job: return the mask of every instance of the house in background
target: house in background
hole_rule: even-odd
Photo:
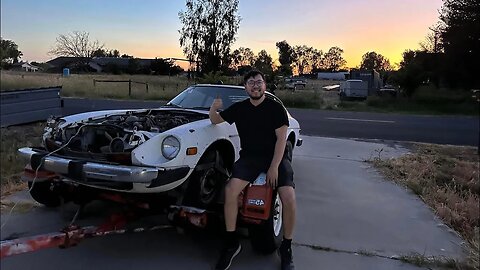
[[[62,73],[64,68],[74,69],[76,67],[82,64],[79,63],[85,62],[85,58],[75,57],[58,57],[53,59],[46,62],[47,66],[49,67],[47,71],[50,72]]]
[[[317,79],[322,80],[338,80],[342,81],[345,80],[349,73],[350,72],[318,72],[317,75]]]
[[[14,64],[13,63],[11,70],[16,71],[34,72],[37,72],[39,69],[40,68],[27,62],[19,62]]]
[[[126,58],[117,57],[94,57],[89,60],[88,65],[88,69],[93,72],[111,72],[118,69],[124,71],[130,67],[134,66],[139,69],[144,68],[149,68],[152,62],[157,59]],[[69,68],[73,70],[81,65],[85,66],[86,59],[82,58],[74,57],[59,57],[45,62],[52,67],[48,71],[57,72],[61,72],[65,68]]]

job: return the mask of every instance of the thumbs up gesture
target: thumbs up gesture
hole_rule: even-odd
[[[213,102],[211,106],[211,110],[213,110],[217,111],[217,110],[222,108],[223,107],[223,103],[222,100],[218,94],[217,95]]]

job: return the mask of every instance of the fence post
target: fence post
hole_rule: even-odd
[[[97,80],[93,79],[93,86],[96,87],[96,81]]]
[[[146,85],[146,93],[148,93],[149,89],[148,83],[144,84]]]
[[[131,86],[132,82],[130,78],[128,82],[129,82],[129,97],[131,97]]]

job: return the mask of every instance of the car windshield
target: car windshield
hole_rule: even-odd
[[[182,92],[166,104],[168,106],[178,107],[190,109],[203,109],[208,110],[212,104],[214,99],[218,96],[222,99],[223,105],[223,109],[225,109],[232,105],[233,103],[241,101],[249,97],[243,88],[239,88],[216,86],[193,86],[188,88]]]

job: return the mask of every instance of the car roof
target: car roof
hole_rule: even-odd
[[[228,88],[232,88],[244,90],[244,86],[231,85],[217,84],[196,84],[195,87],[217,87]]]

